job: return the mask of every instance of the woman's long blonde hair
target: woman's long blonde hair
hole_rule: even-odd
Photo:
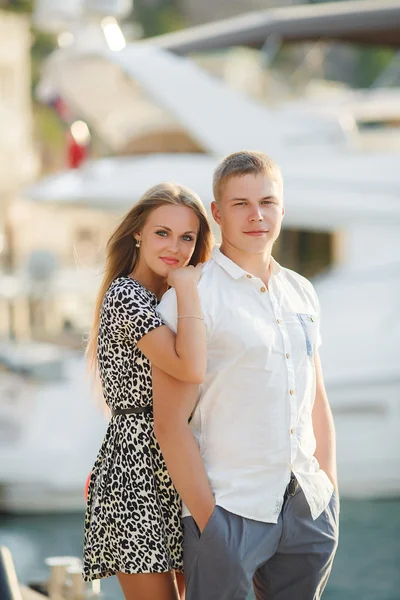
[[[104,275],[95,304],[94,319],[86,350],[89,370],[96,379],[97,373],[97,358],[98,336],[101,309],[104,297],[112,281],[122,276],[128,276],[134,269],[137,263],[139,254],[134,234],[140,232],[145,224],[150,213],[160,206],[168,204],[185,206],[191,208],[199,218],[200,226],[195,248],[189,264],[194,265],[205,262],[209,258],[213,242],[213,238],[205,209],[199,197],[191,190],[183,186],[172,183],[164,183],[154,186],[147,191],[125,216],[115,232],[111,235],[106,248],[106,261]]]

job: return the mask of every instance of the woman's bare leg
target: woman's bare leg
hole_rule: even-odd
[[[180,600],[185,600],[185,585],[184,574],[181,572],[175,572],[177,586],[178,588]]]
[[[136,574],[130,575],[119,572],[116,574],[126,600],[179,600],[179,599],[172,572],[166,573],[154,573]]]

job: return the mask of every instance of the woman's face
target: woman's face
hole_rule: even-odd
[[[170,271],[179,267],[186,266],[189,262],[195,249],[200,223],[195,211],[185,206],[168,204],[158,207],[151,212],[141,232],[135,235],[135,239],[140,240],[139,260],[138,267],[143,269],[144,265],[159,276],[167,278]]]

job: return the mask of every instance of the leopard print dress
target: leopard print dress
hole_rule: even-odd
[[[118,572],[130,574],[141,573],[158,573],[183,569],[182,552],[181,504],[167,471],[159,446],[154,436],[152,412],[114,416],[110,422],[91,474],[85,522],[83,573],[85,581],[111,576]],[[120,277],[111,284],[105,296],[101,310],[98,340],[98,363],[104,397],[110,409],[152,406],[151,364],[136,345],[140,338],[164,323],[156,313],[157,298],[153,294],[132,278]]]

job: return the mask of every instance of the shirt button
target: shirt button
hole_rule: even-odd
[[[290,395],[294,395],[295,393],[294,389],[290,389],[290,393],[289,391]]]
[[[264,286],[260,288],[260,292],[262,292],[262,293],[266,292],[266,286],[265,288]]]
[[[286,353],[286,358],[289,359],[290,358],[290,354],[288,353]]]
[[[252,275],[248,274],[245,276],[249,279],[253,278],[252,277]]]
[[[291,428],[290,433],[293,435],[295,431],[295,429],[293,428]]]
[[[314,317],[312,316],[310,316],[310,321],[313,322],[314,322]]]
[[[281,320],[279,319],[277,319],[277,323],[280,324],[281,324]]]

